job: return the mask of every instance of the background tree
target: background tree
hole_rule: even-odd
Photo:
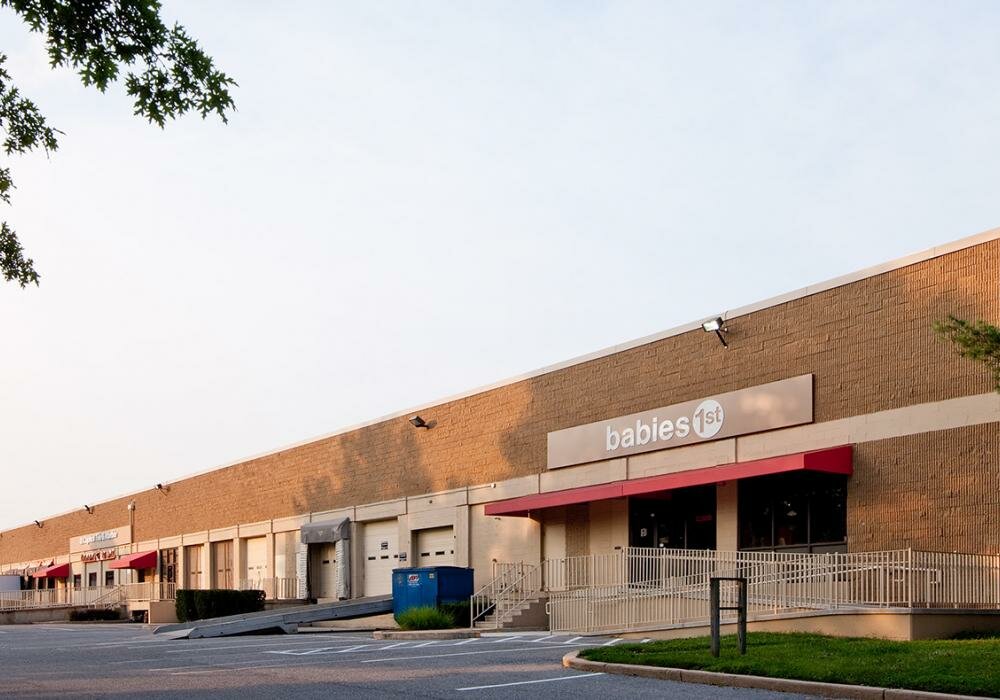
[[[212,61],[178,23],[169,29],[161,20],[159,0],[0,0],[0,5],[15,10],[34,31],[44,34],[51,67],[67,66],[77,71],[84,85],[93,86],[103,92],[125,72],[124,89],[134,100],[134,113],[161,127],[169,120],[192,110],[204,117],[214,113],[224,121],[235,105],[228,89],[236,83],[215,67]],[[0,129],[6,134],[1,146],[8,157],[41,148],[48,153],[57,149],[59,130],[50,127],[34,103],[20,94],[6,68],[6,55],[0,53]],[[25,286],[39,281],[32,259],[26,257],[16,232],[4,221],[0,225],[0,270],[5,280]],[[12,184],[9,167],[0,167],[0,199],[9,204]]]
[[[984,363],[993,374],[996,390],[1000,393],[1000,328],[981,321],[973,323],[949,315],[947,321],[939,321],[934,324],[934,330],[940,335],[955,344],[960,355]]]

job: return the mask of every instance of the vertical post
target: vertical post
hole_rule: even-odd
[[[997,554],[995,558],[996,559],[994,571],[994,575],[996,584],[996,594],[992,605],[1000,607],[1000,554]]]
[[[710,579],[710,619],[711,641],[711,653],[713,657],[718,657],[720,652],[720,580],[714,577]]]
[[[907,565],[906,570],[907,592],[907,608],[913,608],[913,576],[914,572],[913,565],[913,554],[912,547],[907,547]]]
[[[745,656],[747,645],[747,578],[737,578],[738,588],[738,622],[737,629],[740,654]]]

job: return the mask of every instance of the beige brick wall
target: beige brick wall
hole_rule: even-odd
[[[970,318],[1000,319],[1000,241],[992,241],[730,320],[729,351],[699,329],[420,411],[436,427],[415,431],[403,417],[289,449],[172,484],[168,493],[149,491],[98,505],[93,515],[80,512],[46,520],[41,530],[32,525],[1,533],[0,562],[30,560],[65,552],[69,536],[115,527],[125,518],[127,501],[134,499],[136,541],[345,507],[542,473],[545,469],[546,434],[550,431],[807,373],[815,373],[816,422],[991,391],[990,375],[980,365],[957,357],[951,347],[933,337],[931,323],[951,313]],[[979,524],[984,534],[972,535],[972,522],[959,527],[945,520],[982,513],[970,503],[957,510],[929,512],[925,526],[945,533],[937,541],[997,543],[995,520]],[[958,469],[981,473],[989,442],[986,428],[968,433],[979,442],[947,447]],[[867,448],[858,450],[862,458],[893,460],[868,466],[881,472],[886,493],[894,482],[910,484],[911,473],[887,451],[870,457]],[[867,526],[859,534],[858,547],[892,540]],[[982,501],[987,486],[970,480],[963,488]],[[857,488],[853,506],[859,509],[861,496],[879,498],[877,488]],[[914,499],[932,498],[919,495],[936,483],[912,484]],[[43,492],[23,496],[37,500],[44,511]],[[927,448],[943,449],[928,437]]]
[[[853,550],[873,550],[910,547],[932,551],[957,551],[975,553],[1000,553],[1000,424],[993,423],[858,444],[855,449],[854,474],[849,483],[848,510],[849,547]]]

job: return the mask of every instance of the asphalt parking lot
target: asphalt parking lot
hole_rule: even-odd
[[[0,626],[0,697],[104,697],[140,694],[144,697],[283,698],[343,697],[360,698],[482,698],[535,697],[543,693],[549,698],[609,697],[636,698],[795,698],[788,694],[722,688],[572,671],[561,667],[561,657],[570,650],[622,641],[610,638],[507,634],[473,639],[426,641],[379,641],[364,633],[342,632],[188,640],[170,640],[154,637],[148,629],[129,625],[48,625]]]

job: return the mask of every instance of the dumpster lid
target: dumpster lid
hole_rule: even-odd
[[[350,519],[345,517],[302,525],[300,530],[302,543],[308,544],[313,543],[330,543],[350,539]]]

